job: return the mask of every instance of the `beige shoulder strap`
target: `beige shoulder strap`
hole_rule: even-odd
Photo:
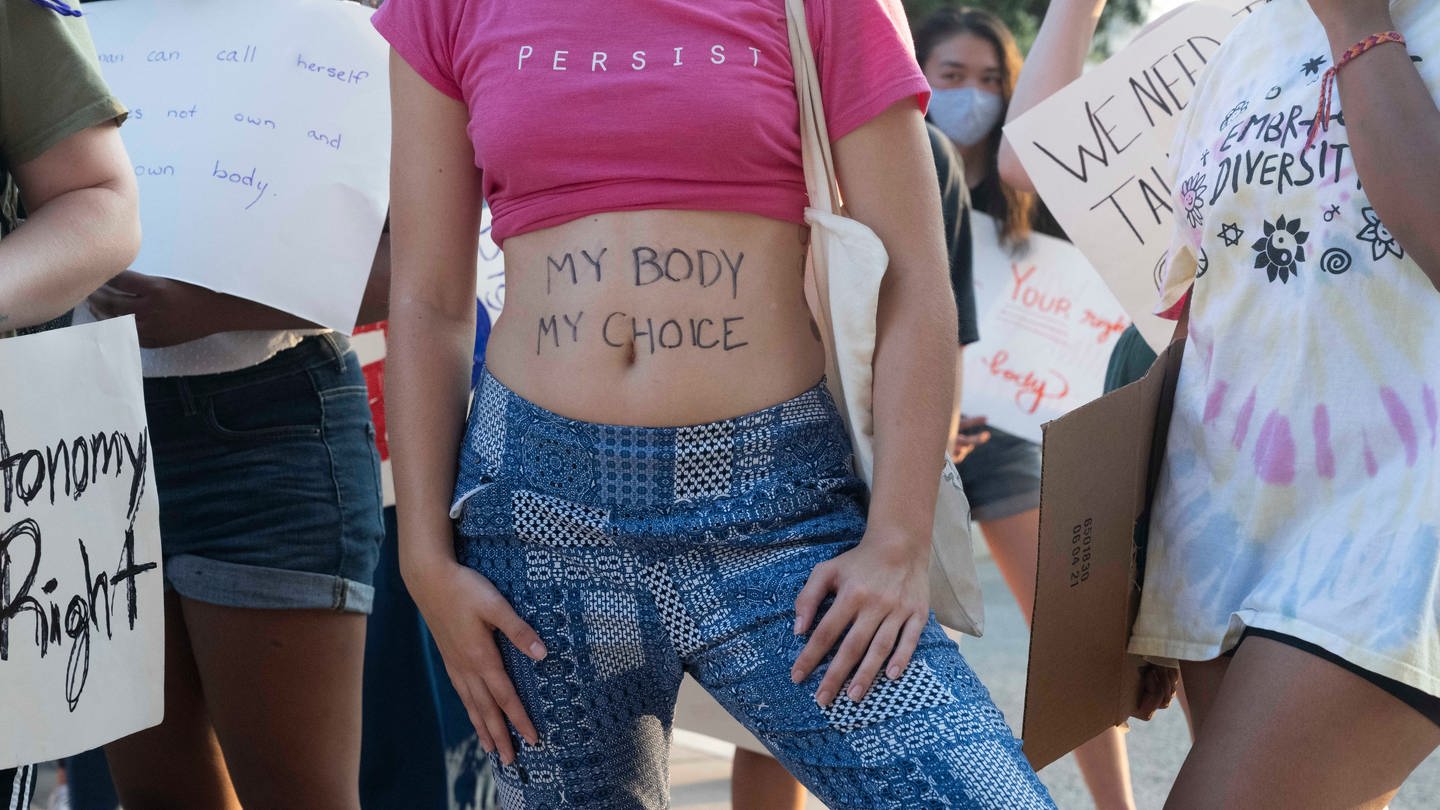
[[[786,0],[791,50],[800,115],[802,146],[802,157],[811,207],[834,214],[840,214],[842,204],[832,155],[815,61],[807,26],[804,0]]]

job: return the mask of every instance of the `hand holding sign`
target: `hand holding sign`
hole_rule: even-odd
[[[389,110],[385,44],[369,25],[369,8],[331,0],[130,0],[89,5],[86,10],[107,83],[131,108],[131,118],[122,131],[140,185],[145,242],[133,269],[148,275],[175,278],[259,302],[342,331],[352,330],[388,203]]]
[[[1110,60],[1006,126],[1005,133],[1042,197],[1080,250],[1092,262],[1152,347],[1164,347],[1174,329],[1172,324],[1151,314],[1159,299],[1158,288],[1174,226],[1175,179],[1171,176],[1167,150],[1204,67],[1246,11],[1231,0],[1228,7],[1194,4],[1175,14]]]
[[[0,714],[6,731],[0,735],[0,768],[71,755],[159,723],[163,712],[163,626],[158,513],[133,320],[117,320],[0,341]]]

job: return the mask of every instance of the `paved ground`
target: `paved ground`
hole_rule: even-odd
[[[1021,718],[1028,644],[1022,619],[998,572],[988,558],[979,560],[981,579],[987,602],[987,635],[982,640],[966,639],[961,646],[964,652],[1017,732]],[[1135,722],[1128,738],[1137,803],[1141,810],[1159,810],[1188,750],[1189,740],[1183,716],[1177,704],[1150,723]],[[678,738],[672,778],[676,810],[728,810],[728,764],[723,747],[707,746],[704,739]],[[1391,806],[1391,810],[1440,810],[1440,752],[1429,758],[1409,780]],[[1067,757],[1042,771],[1040,775],[1062,810],[1093,808],[1073,760]],[[812,800],[812,808],[824,807]]]
[[[987,635],[983,640],[968,639],[962,644],[965,654],[1017,731],[1021,718],[1028,645],[1022,619],[997,570],[988,559],[980,559],[980,575],[987,602]],[[1141,810],[1159,810],[1189,747],[1183,715],[1176,706],[1149,723],[1136,722],[1129,738],[1136,797]],[[678,731],[672,762],[673,803],[675,810],[729,810],[729,750],[726,745]],[[1419,767],[1391,806],[1391,810],[1440,810],[1440,751]],[[1093,807],[1071,758],[1063,759],[1040,773],[1061,810],[1084,810]],[[54,777],[48,772],[42,780],[37,798],[42,804]],[[812,799],[809,810],[822,810],[823,805]]]

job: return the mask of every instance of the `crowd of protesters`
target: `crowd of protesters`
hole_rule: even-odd
[[[926,602],[936,476],[956,462],[978,526],[1028,623],[1035,598],[1042,448],[961,411],[963,347],[978,340],[972,244],[985,212],[1002,247],[1020,251],[1032,232],[1064,238],[1001,129],[1082,74],[1105,0],[1053,0],[1024,65],[1016,39],[992,13],[954,6],[908,23],[897,0],[545,3],[534,0],[386,0],[373,24],[391,47],[391,201],[357,320],[388,343],[383,392],[344,335],[269,306],[129,269],[141,245],[139,192],[121,137],[128,110],[106,87],[78,2],[0,0],[0,338],[133,314],[141,346],[164,559],[164,722],[66,762],[70,807],[81,808],[666,808],[671,726],[708,730],[675,700],[687,675],[746,730],[732,788],[740,810],[800,808],[806,788],[831,808],[1053,808],[1011,729]],[[1440,107],[1440,6],[1416,0],[1273,0],[1246,19],[1207,65],[1170,148],[1173,175],[1210,192],[1183,200],[1155,306],[1186,343],[1152,512],[1142,598],[1129,650],[1177,676],[1193,742],[1166,807],[1384,807],[1440,739]],[[868,488],[853,470],[848,429],[822,380],[827,360],[806,287],[806,178],[788,18],[803,11],[846,214],[878,235],[890,261],[874,324],[874,482]],[[1350,166],[1301,187],[1214,176],[1221,147],[1253,153],[1345,149]],[[1097,808],[1135,808],[1123,734],[1113,728],[1074,752]],[[475,303],[476,242],[487,206],[506,266],[505,314],[492,326]],[[1274,144],[1231,128],[1238,108],[1303,111],[1298,142]],[[645,253],[663,278],[677,253],[727,264],[725,285],[639,283]],[[1136,380],[1156,357],[1133,328],[1118,341],[1106,388]],[[383,504],[373,405],[383,394],[397,503]],[[638,42],[719,43],[688,70],[637,49]],[[0,772],[0,807],[29,807],[37,768]],[[528,58],[569,51],[635,57],[588,72]],[[565,342],[537,344],[534,323],[577,312]],[[548,269],[562,255],[594,266],[555,285]],[[674,348],[656,334],[671,323],[691,325]]]

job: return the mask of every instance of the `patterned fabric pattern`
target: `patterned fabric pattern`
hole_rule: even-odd
[[[667,762],[674,705],[682,674],[688,671],[778,756],[780,761],[832,809],[1054,808],[988,693],[939,626],[931,621],[908,672],[894,683],[883,679],[859,705],[843,697],[824,710],[813,699],[825,668],[800,685],[790,683],[790,667],[806,641],[791,634],[794,600],[814,566],[856,546],[864,532],[863,486],[849,471],[849,444],[823,385],[773,408],[724,422],[684,428],[617,427],[575,422],[527,403],[486,373],[482,378],[468,430],[456,500],[458,557],[491,580],[544,639],[551,653],[543,662],[532,662],[501,639],[508,670],[542,738],[538,747],[517,742],[517,762],[497,769],[501,802],[507,810],[668,808]]]

